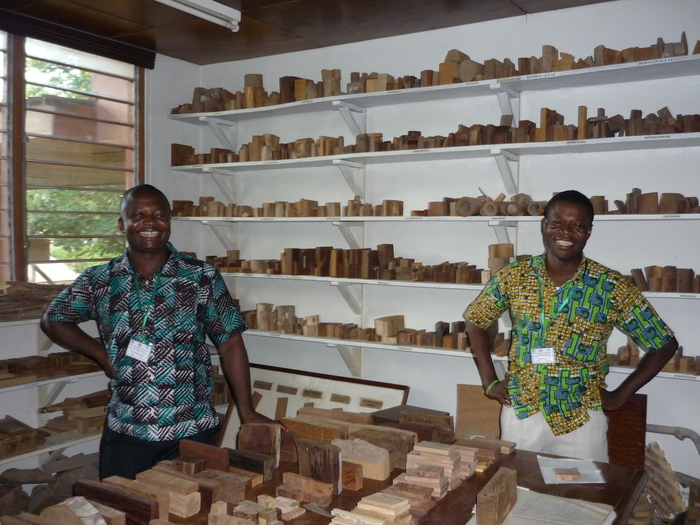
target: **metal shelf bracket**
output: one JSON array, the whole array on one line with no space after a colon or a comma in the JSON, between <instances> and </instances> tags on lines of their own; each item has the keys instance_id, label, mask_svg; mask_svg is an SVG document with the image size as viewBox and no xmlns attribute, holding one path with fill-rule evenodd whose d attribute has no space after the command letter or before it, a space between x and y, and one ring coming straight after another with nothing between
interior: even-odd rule
<instances>
[{"instance_id":1,"label":"metal shelf bracket","mask_svg":"<svg viewBox=\"0 0 700 525\"><path fill-rule=\"evenodd\" d=\"M208 221L203 221L203 224L208 224L226 250L227 251L236 250L236 243L230 239L237 239L237 233L235 230L237 227L235 223L230 223L225 226L212 224ZM235 228L232 236L231 234L231 228Z\"/></svg>"},{"instance_id":2,"label":"metal shelf bracket","mask_svg":"<svg viewBox=\"0 0 700 525\"><path fill-rule=\"evenodd\" d=\"M359 196L363 201L365 197L364 184L366 168L364 164L362 164L345 160L334 160L333 164L337 166L341 172L351 190L355 196Z\"/></svg>"},{"instance_id":3,"label":"metal shelf bracket","mask_svg":"<svg viewBox=\"0 0 700 525\"><path fill-rule=\"evenodd\" d=\"M487 222L491 226L495 233L498 243L505 244L510 244L511 242L508 230L506 229L509 227L516 227L517 223L514 221L510 221L495 220Z\"/></svg>"},{"instance_id":4,"label":"metal shelf bracket","mask_svg":"<svg viewBox=\"0 0 700 525\"><path fill-rule=\"evenodd\" d=\"M366 132L366 121L367 109L342 101L333 101L332 104L340 113L351 132L355 136Z\"/></svg>"},{"instance_id":5,"label":"metal shelf bracket","mask_svg":"<svg viewBox=\"0 0 700 525\"><path fill-rule=\"evenodd\" d=\"M362 355L363 351L361 347L337 344L339 345L327 345L330 346L334 346L337 348L349 371L354 378L362 378Z\"/></svg>"},{"instance_id":6,"label":"metal shelf bracket","mask_svg":"<svg viewBox=\"0 0 700 525\"><path fill-rule=\"evenodd\" d=\"M331 281L329 284L337 289L345 300L353 313L359 316L362 312L363 287L358 284L343 283L336 281Z\"/></svg>"},{"instance_id":7,"label":"metal shelf bracket","mask_svg":"<svg viewBox=\"0 0 700 525\"><path fill-rule=\"evenodd\" d=\"M520 93L502 83L495 83L490 86L490 89L496 93L501 111L502 115L512 116L512 126L516 127L519 125Z\"/></svg>"},{"instance_id":8,"label":"metal shelf bracket","mask_svg":"<svg viewBox=\"0 0 700 525\"><path fill-rule=\"evenodd\" d=\"M236 135L237 135L238 126L236 122L214 118L216 117L200 116L199 120L208 124L210 128L223 147L233 151L236 149L227 136L222 127L225 126L233 130ZM237 136L234 142L237 142Z\"/></svg>"},{"instance_id":9,"label":"metal shelf bracket","mask_svg":"<svg viewBox=\"0 0 700 525\"><path fill-rule=\"evenodd\" d=\"M332 224L338 228L351 249L359 249L363 247L364 241L364 223L345 223L347 222L334 221Z\"/></svg>"},{"instance_id":10,"label":"metal shelf bracket","mask_svg":"<svg viewBox=\"0 0 700 525\"><path fill-rule=\"evenodd\" d=\"M207 167L202 168L203 173L209 173L227 200L228 204L235 204L236 200L236 193L233 187L235 183L233 177L231 177L232 173L226 170Z\"/></svg>"},{"instance_id":11,"label":"metal shelf bracket","mask_svg":"<svg viewBox=\"0 0 700 525\"><path fill-rule=\"evenodd\" d=\"M495 148L490 151L494 157L506 190L509 194L515 194L519 192L515 181L518 175L519 167L519 156L505 150Z\"/></svg>"}]
</instances>

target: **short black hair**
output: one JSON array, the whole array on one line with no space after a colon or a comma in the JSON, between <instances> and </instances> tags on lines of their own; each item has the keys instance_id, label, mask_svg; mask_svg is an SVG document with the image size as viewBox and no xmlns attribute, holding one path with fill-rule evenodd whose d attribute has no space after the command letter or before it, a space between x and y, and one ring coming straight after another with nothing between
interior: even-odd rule
<instances>
[{"instance_id":1,"label":"short black hair","mask_svg":"<svg viewBox=\"0 0 700 525\"><path fill-rule=\"evenodd\" d=\"M590 218L592 224L594 217L594 208L589 198L578 191L574 190L565 190L567 191L560 192L554 195L548 202L545 208L544 213L545 218L548 218L557 203L562 202L575 204L583 206L586 210Z\"/></svg>"},{"instance_id":2,"label":"short black hair","mask_svg":"<svg viewBox=\"0 0 700 525\"><path fill-rule=\"evenodd\" d=\"M123 195L120 202L120 217L122 217L125 208L130 200L134 194L142 192L151 192L160 196L168 203L168 207L170 207L170 203L168 199L163 192L154 186L147 184L142 184L133 187L127 190Z\"/></svg>"}]
</instances>

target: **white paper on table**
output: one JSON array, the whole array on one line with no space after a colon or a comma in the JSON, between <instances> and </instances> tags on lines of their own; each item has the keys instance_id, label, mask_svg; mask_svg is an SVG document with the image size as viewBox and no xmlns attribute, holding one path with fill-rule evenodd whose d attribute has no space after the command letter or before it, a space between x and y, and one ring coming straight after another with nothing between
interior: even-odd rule
<instances>
[{"instance_id":1,"label":"white paper on table","mask_svg":"<svg viewBox=\"0 0 700 525\"><path fill-rule=\"evenodd\" d=\"M610 525L617 516L610 505L565 498L539 493L518 487L517 492L517 499L513 507L504 521L502 525L541 525L545 524L560 525ZM478 515L474 514L466 525L479 525Z\"/></svg>"},{"instance_id":2,"label":"white paper on table","mask_svg":"<svg viewBox=\"0 0 700 525\"><path fill-rule=\"evenodd\" d=\"M538 455L537 458L541 473L546 484L561 484L565 483L570 484L603 483L605 482L601 473L592 460L542 457ZM581 480L558 480L554 472L554 468L574 468L578 470L581 475Z\"/></svg>"}]
</instances>

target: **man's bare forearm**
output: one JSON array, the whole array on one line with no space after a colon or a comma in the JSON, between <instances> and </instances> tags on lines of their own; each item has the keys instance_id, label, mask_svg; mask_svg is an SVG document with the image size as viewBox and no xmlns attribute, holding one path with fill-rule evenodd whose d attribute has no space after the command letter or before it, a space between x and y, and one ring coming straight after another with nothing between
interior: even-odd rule
<instances>
[{"instance_id":1,"label":"man's bare forearm","mask_svg":"<svg viewBox=\"0 0 700 525\"><path fill-rule=\"evenodd\" d=\"M40 326L43 331L53 342L66 349L83 355L93 360L101 366L109 378L114 378L114 371L105 348L101 342L87 334L80 326L74 323L49 320L45 315L41 321Z\"/></svg>"}]
</instances>

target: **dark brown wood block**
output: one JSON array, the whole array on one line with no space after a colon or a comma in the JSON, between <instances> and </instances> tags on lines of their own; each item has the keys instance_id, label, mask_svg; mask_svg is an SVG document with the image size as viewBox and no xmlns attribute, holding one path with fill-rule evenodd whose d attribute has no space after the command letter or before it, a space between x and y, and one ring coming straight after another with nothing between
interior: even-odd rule
<instances>
[{"instance_id":1,"label":"dark brown wood block","mask_svg":"<svg viewBox=\"0 0 700 525\"><path fill-rule=\"evenodd\" d=\"M249 451L243 450L224 449L228 454L229 465L263 475L263 479L266 481L272 478L275 460L270 456Z\"/></svg>"},{"instance_id":2,"label":"dark brown wood block","mask_svg":"<svg viewBox=\"0 0 700 525\"><path fill-rule=\"evenodd\" d=\"M213 469L228 472L229 460L229 455L227 450L216 446L199 443L189 440L181 440L179 446L181 456L187 456L191 455L200 456L205 459L205 465L207 469Z\"/></svg>"},{"instance_id":3,"label":"dark brown wood block","mask_svg":"<svg viewBox=\"0 0 700 525\"><path fill-rule=\"evenodd\" d=\"M341 450L338 446L318 442L306 439L295 439L297 449L299 469L299 474L317 480L334 485L335 494L339 493L339 486L341 482L341 467L340 456Z\"/></svg>"},{"instance_id":4,"label":"dark brown wood block","mask_svg":"<svg viewBox=\"0 0 700 525\"><path fill-rule=\"evenodd\" d=\"M238 438L238 450L247 451L271 457L274 459L273 468L278 468L280 460L281 436L281 425L276 423L246 423L241 426Z\"/></svg>"},{"instance_id":5,"label":"dark brown wood block","mask_svg":"<svg viewBox=\"0 0 700 525\"><path fill-rule=\"evenodd\" d=\"M609 458L610 463L641 469L644 468L645 458L647 395L636 393L631 396L624 405L617 410L605 413L608 417L608 429L607 434Z\"/></svg>"},{"instance_id":6,"label":"dark brown wood block","mask_svg":"<svg viewBox=\"0 0 700 525\"><path fill-rule=\"evenodd\" d=\"M127 525L149 525L150 521L159 517L159 510L157 501L153 499L144 497L121 489L93 481L83 480L79 480L75 483L74 490L74 495L79 496L83 496L87 499L103 504L125 513Z\"/></svg>"}]
</instances>

